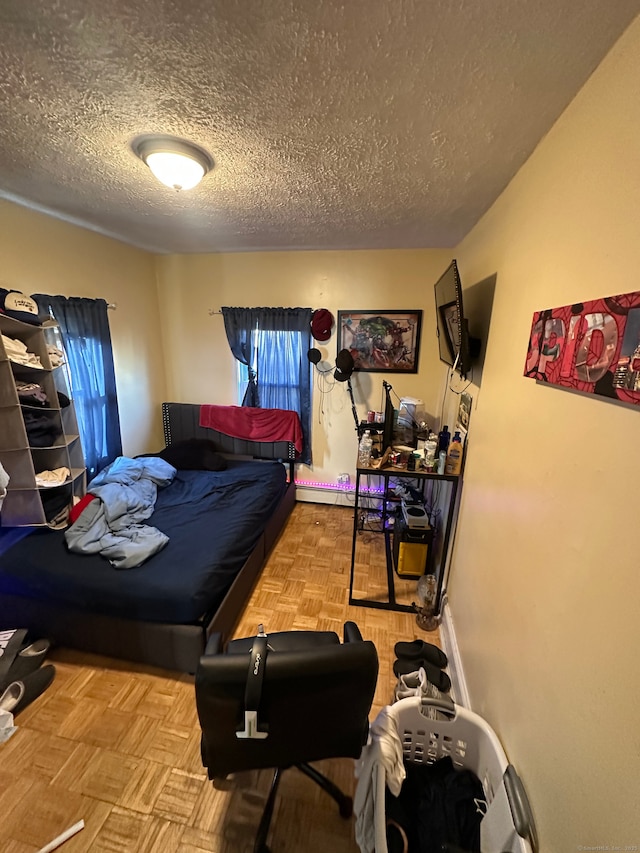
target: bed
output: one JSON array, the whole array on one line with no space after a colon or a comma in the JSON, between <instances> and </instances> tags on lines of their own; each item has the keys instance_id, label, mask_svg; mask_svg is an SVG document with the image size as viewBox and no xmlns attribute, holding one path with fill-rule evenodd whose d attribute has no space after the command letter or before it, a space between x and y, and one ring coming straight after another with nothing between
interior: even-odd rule
<instances>
[{"instance_id":1,"label":"bed","mask_svg":"<svg viewBox=\"0 0 640 853\"><path fill-rule=\"evenodd\" d=\"M38 528L0 552L0 629L23 627L60 645L184 672L194 672L209 635L214 631L229 637L269 554L295 503L294 463L296 454L295 442L283 439L264 441L233 436L202 425L202 406L195 404L164 403L162 407L165 442L168 448L190 439L210 439L225 459L225 471L178 470L171 485L159 489L154 510L147 523L169 536L168 544L137 568L117 571L103 556L71 553L66 546L63 531Z\"/></svg>"}]
</instances>

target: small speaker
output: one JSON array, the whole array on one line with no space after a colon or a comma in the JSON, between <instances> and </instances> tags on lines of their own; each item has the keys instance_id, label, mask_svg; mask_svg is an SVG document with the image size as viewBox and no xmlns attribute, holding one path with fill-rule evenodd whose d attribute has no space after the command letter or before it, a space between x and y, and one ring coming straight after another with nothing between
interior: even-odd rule
<instances>
[{"instance_id":1,"label":"small speaker","mask_svg":"<svg viewBox=\"0 0 640 853\"><path fill-rule=\"evenodd\" d=\"M409 528L426 529L430 527L428 516L424 506L413 504L408 505L403 502L402 505L402 510L405 523Z\"/></svg>"}]
</instances>

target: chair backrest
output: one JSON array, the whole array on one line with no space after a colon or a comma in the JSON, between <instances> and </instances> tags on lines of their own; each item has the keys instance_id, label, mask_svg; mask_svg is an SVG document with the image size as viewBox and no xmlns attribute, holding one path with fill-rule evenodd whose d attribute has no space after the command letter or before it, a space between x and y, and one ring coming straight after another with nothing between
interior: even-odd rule
<instances>
[{"instance_id":1,"label":"chair backrest","mask_svg":"<svg viewBox=\"0 0 640 853\"><path fill-rule=\"evenodd\" d=\"M378 661L375 645L368 641L341 643L335 634L336 641L296 650L269 651L267 655L258 714L258 727L269 732L265 739L239 739L236 733L244 728L245 690L249 669L250 653L203 655L196 675L196 699L202 734L202 758L210 778L223 777L233 772L270 767L281 767L334 757L358 757L367 738L369 713L377 681ZM295 639L296 632L287 632L288 637Z\"/></svg>"}]
</instances>

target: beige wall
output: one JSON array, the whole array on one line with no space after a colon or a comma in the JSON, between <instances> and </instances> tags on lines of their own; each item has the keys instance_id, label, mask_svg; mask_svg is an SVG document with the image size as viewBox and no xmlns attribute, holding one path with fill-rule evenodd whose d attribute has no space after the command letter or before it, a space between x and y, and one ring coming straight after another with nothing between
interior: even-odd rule
<instances>
[{"instance_id":1,"label":"beige wall","mask_svg":"<svg viewBox=\"0 0 640 853\"><path fill-rule=\"evenodd\" d=\"M471 387L474 399L463 499L448 593L473 705L494 726L529 790L544 851L568 851L600 845L638 845L640 821L636 804L640 774L639 679L636 657L640 639L635 529L640 457L634 445L640 429L640 412L602 400L540 385L522 376L533 310L638 288L640 199L640 23L634 24L491 210L455 251L313 252L157 257L158 309L152 258L144 253L0 201L1 281L22 290L103 297L119 304L111 319L126 453L160 445L159 401L235 403L234 365L225 340L221 316L207 313L224 305L306 305L331 309L419 307L425 310L419 375L389 377L398 395L421 397L436 415L442 402L444 371L437 358L432 284L454 254L466 287L495 274L497 285L481 389ZM346 389L338 385L330 394L314 393L314 467L300 475L320 481L354 469L356 439ZM359 415L382 404L381 374L360 374L353 379ZM335 336L320 350L332 362L335 357ZM452 411L457 398L448 393L446 403Z\"/></svg>"},{"instance_id":2,"label":"beige wall","mask_svg":"<svg viewBox=\"0 0 640 853\"><path fill-rule=\"evenodd\" d=\"M130 455L163 445L160 404L166 395L153 256L110 239L0 199L0 284L29 294L44 293L105 299L118 305L109 315L114 354L124 453Z\"/></svg>"},{"instance_id":3,"label":"beige wall","mask_svg":"<svg viewBox=\"0 0 640 853\"><path fill-rule=\"evenodd\" d=\"M207 402L229 405L237 404L234 361L225 336L222 315L210 315L208 310L228 306L286 305L328 308L337 318L338 309L422 309L424 313L418 375L386 375L397 395L422 398L431 410L437 409L441 392L442 374L437 354L433 285L452 257L450 250L404 251L287 252L159 257L157 261L159 294L167 358L168 395L178 402ZM301 466L298 476L303 480L335 483L339 472L355 473L357 440L349 396L345 383L322 382L316 372L313 405L313 467ZM353 380L354 396L359 417L363 420L368 409L381 410L383 400L382 373L355 373ZM327 366L335 366L336 332L325 345L317 343Z\"/></svg>"},{"instance_id":4,"label":"beige wall","mask_svg":"<svg viewBox=\"0 0 640 853\"><path fill-rule=\"evenodd\" d=\"M466 284L497 274L496 292L481 391L475 390L470 447L449 591L451 606L473 707L491 722L525 781L538 821L543 851L568 851L640 844L640 747L639 588L637 547L640 410L539 384L522 376L533 311L640 289L640 21L636 21L486 216L456 250Z\"/></svg>"}]
</instances>

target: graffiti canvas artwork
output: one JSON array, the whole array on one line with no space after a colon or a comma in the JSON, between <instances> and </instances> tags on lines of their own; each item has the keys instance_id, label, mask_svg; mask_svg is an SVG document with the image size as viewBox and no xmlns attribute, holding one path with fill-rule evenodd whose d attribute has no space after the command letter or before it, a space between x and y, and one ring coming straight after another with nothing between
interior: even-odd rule
<instances>
[{"instance_id":1,"label":"graffiti canvas artwork","mask_svg":"<svg viewBox=\"0 0 640 853\"><path fill-rule=\"evenodd\" d=\"M558 386L634 404L640 406L640 291L534 312L524 374L528 377Z\"/></svg>"},{"instance_id":2,"label":"graffiti canvas artwork","mask_svg":"<svg viewBox=\"0 0 640 853\"><path fill-rule=\"evenodd\" d=\"M392 372L417 373L418 363L422 311L394 311L377 312L355 311L338 311L338 351L344 348L350 351L354 360L355 370L374 372Z\"/></svg>"}]
</instances>

